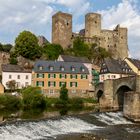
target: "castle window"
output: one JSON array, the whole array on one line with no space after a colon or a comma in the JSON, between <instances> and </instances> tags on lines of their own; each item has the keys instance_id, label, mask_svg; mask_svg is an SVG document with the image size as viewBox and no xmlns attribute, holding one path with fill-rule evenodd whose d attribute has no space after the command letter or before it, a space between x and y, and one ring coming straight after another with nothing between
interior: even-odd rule
<instances>
[{"instance_id":1,"label":"castle window","mask_svg":"<svg viewBox=\"0 0 140 140\"><path fill-rule=\"evenodd\" d=\"M75 67L72 66L71 69L73 71L75 71Z\"/></svg>"},{"instance_id":2,"label":"castle window","mask_svg":"<svg viewBox=\"0 0 140 140\"><path fill-rule=\"evenodd\" d=\"M64 67L60 67L61 71L64 71L65 70Z\"/></svg>"},{"instance_id":3,"label":"castle window","mask_svg":"<svg viewBox=\"0 0 140 140\"><path fill-rule=\"evenodd\" d=\"M38 66L39 71L40 70L43 70L43 66Z\"/></svg>"},{"instance_id":4,"label":"castle window","mask_svg":"<svg viewBox=\"0 0 140 140\"><path fill-rule=\"evenodd\" d=\"M68 21L67 23L67 27L69 25Z\"/></svg>"},{"instance_id":5,"label":"castle window","mask_svg":"<svg viewBox=\"0 0 140 140\"><path fill-rule=\"evenodd\" d=\"M49 67L50 71L53 71L55 69L53 68L55 67L51 66Z\"/></svg>"},{"instance_id":6,"label":"castle window","mask_svg":"<svg viewBox=\"0 0 140 140\"><path fill-rule=\"evenodd\" d=\"M97 21L95 21L95 24L97 24Z\"/></svg>"}]
</instances>

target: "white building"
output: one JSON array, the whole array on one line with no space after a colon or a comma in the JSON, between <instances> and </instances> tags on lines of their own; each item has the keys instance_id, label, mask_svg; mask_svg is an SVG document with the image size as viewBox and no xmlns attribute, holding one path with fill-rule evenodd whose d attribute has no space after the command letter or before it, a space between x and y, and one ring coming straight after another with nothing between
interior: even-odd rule
<instances>
[{"instance_id":1,"label":"white building","mask_svg":"<svg viewBox=\"0 0 140 140\"><path fill-rule=\"evenodd\" d=\"M14 80L15 80L16 84L16 88L19 89L20 89L27 86L31 85L32 75L32 71L30 70L26 70L23 68L17 65L6 64L2 64L4 65L1 65L2 69L2 83L6 89L8 89L7 84L6 86L7 82Z\"/></svg>"},{"instance_id":2,"label":"white building","mask_svg":"<svg viewBox=\"0 0 140 140\"><path fill-rule=\"evenodd\" d=\"M130 76L135 75L135 74L125 61L116 60L114 59L107 58L105 59L104 60L101 65L101 68L99 78L99 82L104 82L105 80L112 79L118 79L123 77L127 77Z\"/></svg>"}]
</instances>

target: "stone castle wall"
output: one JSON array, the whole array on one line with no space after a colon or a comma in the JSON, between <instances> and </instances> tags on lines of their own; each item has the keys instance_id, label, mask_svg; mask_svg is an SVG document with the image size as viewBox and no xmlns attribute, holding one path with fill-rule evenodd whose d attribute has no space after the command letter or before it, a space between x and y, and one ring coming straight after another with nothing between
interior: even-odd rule
<instances>
[{"instance_id":1,"label":"stone castle wall","mask_svg":"<svg viewBox=\"0 0 140 140\"><path fill-rule=\"evenodd\" d=\"M52 27L52 42L55 43L59 44L64 48L72 47L72 43L75 38L79 36L83 40L87 43L91 44L95 43L99 46L104 48L108 51L112 53L113 58L118 59L123 59L127 57L128 57L128 53L127 34L127 28L123 28L118 25L116 27L114 30L105 30L101 29L101 15L96 13L88 13L85 17L85 29L82 30L82 33L76 34L77 33L72 33L72 15L64 13L59 12L55 14L52 19L53 20Z\"/></svg>"}]
</instances>

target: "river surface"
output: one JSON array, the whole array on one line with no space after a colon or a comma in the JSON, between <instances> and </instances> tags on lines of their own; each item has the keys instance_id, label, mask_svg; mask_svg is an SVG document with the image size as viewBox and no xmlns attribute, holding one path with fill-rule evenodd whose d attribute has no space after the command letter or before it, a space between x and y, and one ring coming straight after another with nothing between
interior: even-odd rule
<instances>
[{"instance_id":1,"label":"river surface","mask_svg":"<svg viewBox=\"0 0 140 140\"><path fill-rule=\"evenodd\" d=\"M59 139L59 140L63 139L66 140L65 138L66 136L71 140L76 140L70 136L74 135L89 134L93 134L109 140L140 140L140 125L137 123L133 123L123 117L122 112L102 112L104 113L98 112L99 113L92 112L94 113L90 112L85 114L73 115L59 116L51 118L39 120L28 120L21 121L21 120L13 122L8 122L0 125L0 140L55 140Z\"/></svg>"}]
</instances>

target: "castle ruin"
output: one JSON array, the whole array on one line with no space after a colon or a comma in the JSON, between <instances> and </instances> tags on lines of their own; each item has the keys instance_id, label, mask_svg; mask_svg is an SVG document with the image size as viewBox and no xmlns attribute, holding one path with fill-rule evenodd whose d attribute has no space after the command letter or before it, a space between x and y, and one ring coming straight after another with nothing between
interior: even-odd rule
<instances>
[{"instance_id":1,"label":"castle ruin","mask_svg":"<svg viewBox=\"0 0 140 140\"><path fill-rule=\"evenodd\" d=\"M117 25L114 30L106 30L101 28L101 15L97 13L90 13L86 14L85 19L85 29L80 30L80 32L78 33L73 33L72 30L72 15L67 13L66 13L59 12L52 16L52 43L59 44L65 49L68 48L72 47L72 43L73 41L76 37L80 37L85 42L89 44L91 44L96 43L98 47L99 46L106 49L107 51L111 52L112 55L114 59L123 59L127 57L128 57L128 49L127 32L127 28L123 28L119 26L121 25Z\"/></svg>"}]
</instances>

